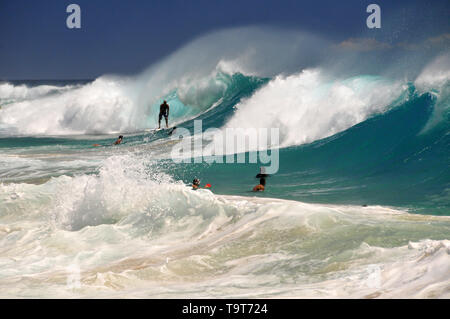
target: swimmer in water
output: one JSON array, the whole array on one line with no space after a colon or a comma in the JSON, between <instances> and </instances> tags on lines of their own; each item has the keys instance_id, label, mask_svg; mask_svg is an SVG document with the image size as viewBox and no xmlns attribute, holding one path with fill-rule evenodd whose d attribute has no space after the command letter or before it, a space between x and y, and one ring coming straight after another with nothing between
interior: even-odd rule
<instances>
[{"instance_id":1,"label":"swimmer in water","mask_svg":"<svg viewBox=\"0 0 450 319\"><path fill-rule=\"evenodd\" d=\"M192 189L195 190L202 188L201 186L200 188L200 180L197 178L195 178L192 183ZM203 188L207 189L210 188L211 188L211 184L207 183L209 184L206 184Z\"/></svg>"},{"instance_id":2,"label":"swimmer in water","mask_svg":"<svg viewBox=\"0 0 450 319\"><path fill-rule=\"evenodd\" d=\"M200 185L200 180L197 178L195 178L192 183L192 188L195 190L199 189Z\"/></svg>"},{"instance_id":3,"label":"swimmer in water","mask_svg":"<svg viewBox=\"0 0 450 319\"><path fill-rule=\"evenodd\" d=\"M119 144L123 141L123 137L124 136L120 135L117 140L112 144L114 145L118 145Z\"/></svg>"},{"instance_id":4,"label":"swimmer in water","mask_svg":"<svg viewBox=\"0 0 450 319\"><path fill-rule=\"evenodd\" d=\"M265 173L264 167L261 167L260 169L260 173L256 175L256 178L260 178L260 183L253 188L252 190L253 192L264 191L265 189L266 182L266 178L270 176L269 175Z\"/></svg>"}]
</instances>

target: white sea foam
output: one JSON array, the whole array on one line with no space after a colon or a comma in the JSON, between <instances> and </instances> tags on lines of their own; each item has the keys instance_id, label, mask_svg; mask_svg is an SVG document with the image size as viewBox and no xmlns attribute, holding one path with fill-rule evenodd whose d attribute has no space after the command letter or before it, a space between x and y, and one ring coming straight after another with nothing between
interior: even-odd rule
<instances>
[{"instance_id":1,"label":"white sea foam","mask_svg":"<svg viewBox=\"0 0 450 319\"><path fill-rule=\"evenodd\" d=\"M12 183L0 184L0 297L6 297L214 297L386 297L449 298L449 248L450 218L445 216L412 215L392 208L313 204L285 200L215 195L209 190L196 191L167 175L155 159L152 147L159 148L163 145L139 145L141 155L126 154L130 147L114 148L114 155L102 149L97 157L89 153L67 155L67 162L49 157L48 163L39 156L23 158L10 151L0 159L2 177L14 175L17 179L40 177L38 170L61 176L41 180L38 184ZM305 143L334 134L386 109L405 90L401 83L371 76L338 79L317 68L302 71L302 62L323 49L327 43L308 34L236 29L200 38L135 78L104 76L89 84L51 95L52 89L42 87L38 90L4 86L4 97L21 100L2 106L0 113L0 128L11 134L54 134L103 133L134 130L154 125L160 98L177 93L181 106L198 107L190 113L179 110L177 121L189 118L217 105L227 85L226 79L216 78L221 73L241 73L274 77L268 84L237 106L237 111L226 126L242 128L279 127L282 134L282 146ZM434 82L425 71L415 85ZM87 174L76 169L90 166L93 156L96 168ZM279 75L284 70L300 72L288 75Z\"/></svg>"},{"instance_id":2,"label":"white sea foam","mask_svg":"<svg viewBox=\"0 0 450 319\"><path fill-rule=\"evenodd\" d=\"M140 78L100 77L93 82L57 95L52 95L11 103L4 105L0 111L0 128L3 135L57 135L114 133L119 132L134 132L157 125L157 115L159 111L159 99L166 98L171 106L171 123L175 124L201 113L215 105L222 97L230 82L230 75L220 76L218 70L211 75L194 82L179 81L160 90L154 89L143 98L136 88L142 85ZM151 86L153 82L148 80L147 86Z\"/></svg>"},{"instance_id":3,"label":"white sea foam","mask_svg":"<svg viewBox=\"0 0 450 319\"><path fill-rule=\"evenodd\" d=\"M7 184L0 187L0 289L2 297L91 297L95 296L176 297L368 297L448 297L450 253L448 238L450 223L449 217L413 215L390 208L311 204L283 200L215 195L207 190L194 191L160 172L158 166L144 165L145 160L128 154L108 158L103 163L98 174L54 178L41 185L21 184Z\"/></svg>"},{"instance_id":4,"label":"white sea foam","mask_svg":"<svg viewBox=\"0 0 450 319\"><path fill-rule=\"evenodd\" d=\"M104 76L97 79L92 83L64 93L59 96L31 95L32 90L15 86L16 93L12 93L9 86L4 86L5 96L34 96L34 100L27 100L4 105L0 111L0 128L2 133L10 135L59 135L99 133L131 132L156 126L159 103L163 98L169 98L177 91L181 104L174 100L171 109L171 121L177 123L209 108L220 99L228 84L217 77L217 73L230 71L265 76L277 74L299 64L310 62L319 56L327 42L318 37L307 33L265 28L250 27L218 31L199 38L150 67L142 73L131 78ZM36 90L48 90L42 87ZM273 60L269 65L267 59Z\"/></svg>"},{"instance_id":5,"label":"white sea foam","mask_svg":"<svg viewBox=\"0 0 450 319\"><path fill-rule=\"evenodd\" d=\"M450 52L445 54L441 55L436 58L424 68L415 81L415 85L420 89L424 91L426 90L439 89L450 81Z\"/></svg>"},{"instance_id":6,"label":"white sea foam","mask_svg":"<svg viewBox=\"0 0 450 319\"><path fill-rule=\"evenodd\" d=\"M448 112L450 111L450 52L439 56L430 63L426 65L414 83L420 92L430 92L437 97L437 102L435 105L433 114L427 124L422 131L424 134L441 123L446 120Z\"/></svg>"},{"instance_id":7,"label":"white sea foam","mask_svg":"<svg viewBox=\"0 0 450 319\"><path fill-rule=\"evenodd\" d=\"M280 146L300 145L333 135L365 120L372 115L385 111L389 108L391 103L403 93L404 89L401 83L390 81L376 76L362 76L346 79L332 79L319 69L312 69L288 76L278 76L272 80L249 98L236 105L237 110L231 119L225 124L225 128L243 128L251 131L255 128L279 128L280 136Z\"/></svg>"},{"instance_id":8,"label":"white sea foam","mask_svg":"<svg viewBox=\"0 0 450 319\"><path fill-rule=\"evenodd\" d=\"M125 80L100 78L94 82L56 96L48 96L37 99L14 103L4 106L0 113L0 123L9 128L10 134L22 134L26 135L45 134L77 134L89 132L95 133L120 131L128 126L132 118L130 115L134 106L124 92L123 84Z\"/></svg>"},{"instance_id":9,"label":"white sea foam","mask_svg":"<svg viewBox=\"0 0 450 319\"><path fill-rule=\"evenodd\" d=\"M58 93L70 90L76 86L70 85L63 86L41 85L33 87L29 87L25 85L14 85L10 83L0 83L0 100L10 100L15 101L20 100L33 99L47 95L50 93Z\"/></svg>"}]
</instances>

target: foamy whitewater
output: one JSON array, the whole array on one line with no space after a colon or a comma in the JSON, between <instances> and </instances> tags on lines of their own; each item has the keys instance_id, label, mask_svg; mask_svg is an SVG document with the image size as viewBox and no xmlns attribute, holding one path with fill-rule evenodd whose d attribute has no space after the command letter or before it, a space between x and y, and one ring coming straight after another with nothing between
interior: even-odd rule
<instances>
[{"instance_id":1,"label":"foamy whitewater","mask_svg":"<svg viewBox=\"0 0 450 319\"><path fill-rule=\"evenodd\" d=\"M418 67L413 78L387 76L390 72L369 73L362 71L350 74L328 67L331 61L317 53L330 45L326 40L304 33L273 31L252 28L222 31L201 37L138 75L127 77L106 75L84 83L0 83L0 298L106 298L450 298L450 59L446 51ZM194 132L194 121L201 119L204 128L229 129L280 128L279 172L268 178L265 193L251 193L261 163L233 164L175 164L171 159L171 149L178 142L163 132L144 131L157 125L158 106L165 98L170 104L170 123ZM195 176L213 187L194 191L189 185ZM203 146L208 150L217 135L205 135ZM247 154L256 150L246 145L235 151ZM116 147L111 145L120 133L125 141ZM266 43L274 43L284 50L275 50Z\"/></svg>"}]
</instances>

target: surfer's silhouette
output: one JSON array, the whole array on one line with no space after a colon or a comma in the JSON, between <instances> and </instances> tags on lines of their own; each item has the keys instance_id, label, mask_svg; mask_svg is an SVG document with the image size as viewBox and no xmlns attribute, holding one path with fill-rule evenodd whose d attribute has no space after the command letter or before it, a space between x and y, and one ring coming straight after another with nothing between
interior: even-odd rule
<instances>
[{"instance_id":1,"label":"surfer's silhouette","mask_svg":"<svg viewBox=\"0 0 450 319\"><path fill-rule=\"evenodd\" d=\"M169 110L169 106L165 100L164 101L160 106L159 121L158 120L159 126L159 130L161 127L161 120L163 116L165 117L166 127L167 129L168 127L168 122Z\"/></svg>"}]
</instances>

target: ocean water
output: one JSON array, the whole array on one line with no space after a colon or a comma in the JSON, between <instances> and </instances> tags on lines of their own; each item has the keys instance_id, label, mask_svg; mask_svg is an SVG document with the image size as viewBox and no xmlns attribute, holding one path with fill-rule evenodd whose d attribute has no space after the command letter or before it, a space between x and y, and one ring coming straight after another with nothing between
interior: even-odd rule
<instances>
[{"instance_id":1,"label":"ocean water","mask_svg":"<svg viewBox=\"0 0 450 319\"><path fill-rule=\"evenodd\" d=\"M405 80L381 75L367 74L333 77L320 67L308 68L267 76L226 68L220 63L207 74L169 81L153 69L135 77L104 76L90 81L29 81L0 83L0 297L149 297L153 298L248 297L389 298L393 297L450 298L450 83L448 57L433 62L413 79ZM280 128L279 171L268 179L265 193L251 193L261 163L231 164L173 163L170 152L176 142L164 132L144 131L155 127L160 103L164 98L170 103L170 123L194 132L194 121L201 119L204 128ZM195 176L212 185L210 190L193 191L188 185ZM125 141L119 147L111 145L120 133ZM248 158L253 149L240 149Z\"/></svg>"}]
</instances>

